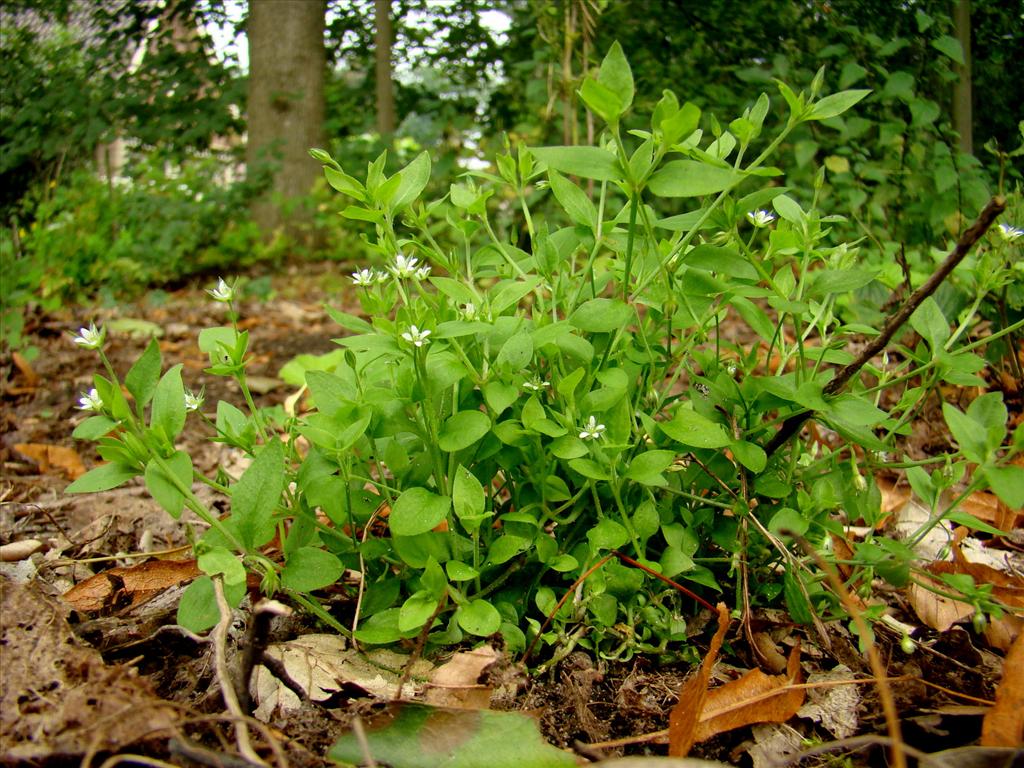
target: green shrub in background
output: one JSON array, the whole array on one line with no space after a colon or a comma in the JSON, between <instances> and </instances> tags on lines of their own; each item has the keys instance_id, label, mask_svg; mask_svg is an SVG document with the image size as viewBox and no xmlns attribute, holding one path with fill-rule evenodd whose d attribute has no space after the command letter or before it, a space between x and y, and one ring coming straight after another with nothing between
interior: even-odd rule
<instances>
[{"instance_id":1,"label":"green shrub in background","mask_svg":"<svg viewBox=\"0 0 1024 768\"><path fill-rule=\"evenodd\" d=\"M236 380L246 408L222 401L209 414L184 385L181 364L164 371L158 345L153 342L122 379L103 354L104 331L84 327L74 342L99 353L105 369L80 404L93 414L76 428L75 437L97 441L105 463L74 482L68 492L105 491L138 476L172 517L189 507L208 527L195 544L202 577L185 590L178 621L198 631L216 622L218 589L236 606L245 596L247 572L258 575L264 592L285 594L337 630L372 645L419 637L439 646L500 633L513 652L537 641L558 657L580 646L606 658L686 654L686 622L697 603L663 581L685 583L704 600L724 597L739 611L783 602L797 622L844 617L837 597L823 588L816 564L790 537L797 533L825 553L846 522L859 521L870 529L851 557L851 588L869 589L875 576L904 586L916 569L912 546L884 535L875 470L904 468L915 494L935 513L917 536L948 518L994 531L958 508L975 489L989 486L1010 506L1024 505L1024 470L1010 462L1024 447L1024 427L1008 435L1001 393L984 394L964 412L946 403L943 414L960 448L948 455L908 462L894 452L894 442L929 392L918 381L974 382L984 363L963 333L977 317L947 318L934 300L925 301L910 321L922 340L912 349L898 347L883 367L870 363L837 394L827 389L837 367L855 362L847 346L875 329L846 323L833 312L839 297L876 280L881 271L850 244L829 244L830 227L843 221L817 207L822 176L803 206L781 183L783 171L769 164L797 127L838 117L868 96L862 89L821 96L822 74L803 92L777 84L789 115L775 128L766 127L772 100L763 93L724 130L701 132L701 109L665 92L643 128L623 130L636 93L632 73L617 44L579 94L606 126L598 147L511 148L496 159L496 173L480 173L452 185L443 199L419 201L432 173L427 152L389 176L382 155L357 179L325 152L315 150L331 186L349 197L343 215L374 225L369 243L378 262L351 275L369 320L337 310L332 314L346 332L336 353L306 363L303 381L315 407L307 413L257 409L246 384L248 334L235 324L234 288L222 280L210 295L228 306L232 323L202 330L198 345L210 356L209 372ZM238 476L200 474L177 444L192 411L253 463ZM525 249L495 229L490 203L498 189L521 210L528 237ZM834 441L800 437L771 445L780 421L811 412ZM330 613L309 593L335 584L348 567L362 576L338 615ZM199 481L230 498L230 515L222 520L193 493ZM983 588L951 583L984 613L1004 610ZM552 197L557 216L532 215L529 199L539 187ZM993 248L1001 259L1020 242L1013 229ZM282 557L272 559L265 547L277 535ZM945 490L954 500L939 510Z\"/></svg>"}]
</instances>

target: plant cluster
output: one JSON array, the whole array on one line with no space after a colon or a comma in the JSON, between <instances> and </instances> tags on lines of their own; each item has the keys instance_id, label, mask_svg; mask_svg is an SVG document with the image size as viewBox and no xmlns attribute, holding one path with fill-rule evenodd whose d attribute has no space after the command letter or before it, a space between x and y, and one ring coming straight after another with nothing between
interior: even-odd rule
<instances>
[{"instance_id":1,"label":"plant cluster","mask_svg":"<svg viewBox=\"0 0 1024 768\"><path fill-rule=\"evenodd\" d=\"M853 549L851 587L861 588L877 575L899 585L912 578L914 549L881 533L880 493L872 477L879 468L907 468L912 487L934 512L927 529L948 518L981 524L956 508L971 491L988 485L1012 507L1024 503L1024 470L1009 463L1024 447L1024 429L1008 437L1001 394L984 394L964 412L947 403L944 412L959 451L921 462L902 461L892 448L935 382L976 383L982 342L964 343L974 316L959 319L955 331L934 300L925 301L910 321L922 340L868 365L838 393L827 388L838 366L855 361L848 347L876 329L842 322L835 311L840 298L878 278L855 245L829 242L838 217L819 212L822 170L806 208L790 195L770 161L786 138L801 125L835 119L868 95L857 89L821 96L822 73L805 92L777 84L789 115L774 129L765 128L772 101L763 93L736 119L701 130L701 109L665 91L644 128L623 129L634 100L634 76L616 44L579 96L605 124L599 147L510 148L496 158L496 173L466 174L441 200L419 201L432 169L426 152L389 177L381 155L359 180L318 149L329 184L352 200L342 215L373 224L376 261L351 275L365 316L331 311L344 332L338 352L303 366L308 409L260 410L246 387L248 333L234 323L201 331L198 345L210 356L210 373L235 379L246 408L219 401L212 419L183 385L180 364L164 371L154 342L122 380L102 355L103 330L85 328L75 342L99 351L105 368L81 406L96 413L76 428L76 437L97 440L105 463L71 484L71 492L103 490L138 476L172 516L189 507L208 528L194 543L204 576L186 589L178 621L199 631L217 620L212 578L220 578L237 606L253 573L266 593L283 591L331 626L371 645L418 637L437 645L500 633L513 652L537 641L564 654L579 646L609 658L685 652L686 622L696 602L665 581L686 583L695 594L722 596L742 611L782 600L796 621L842 616L841 607L795 536L826 552L846 522L860 521L873 531ZM187 453L176 447L191 410L252 462L240 476L197 474ZM336 583L347 568L361 575L344 615L330 613L309 593ZM499 190L521 210L527 237L497 230L489 201ZM812 413L818 425L776 449L770 442L781 422ZM192 492L197 480L230 497L230 515L222 520ZM542 188L560 214L544 219L531 213L530 199ZM233 312L234 288L223 280L210 294ZM1020 248L1013 229L992 237L993 249ZM954 504L940 511L938 498L956 488Z\"/></svg>"}]
</instances>

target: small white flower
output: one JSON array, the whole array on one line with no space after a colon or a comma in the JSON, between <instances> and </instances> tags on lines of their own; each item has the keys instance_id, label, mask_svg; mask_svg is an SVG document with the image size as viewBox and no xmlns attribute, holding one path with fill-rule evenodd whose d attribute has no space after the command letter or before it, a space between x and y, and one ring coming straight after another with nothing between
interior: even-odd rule
<instances>
[{"instance_id":1,"label":"small white flower","mask_svg":"<svg viewBox=\"0 0 1024 768\"><path fill-rule=\"evenodd\" d=\"M362 287L369 287L373 285L377 277L373 270L366 268L352 273L352 281L354 285Z\"/></svg>"},{"instance_id":2,"label":"small white flower","mask_svg":"<svg viewBox=\"0 0 1024 768\"><path fill-rule=\"evenodd\" d=\"M93 411L98 412L102 411L103 403L96 388L92 388L88 393L83 393L79 401L79 409L87 411Z\"/></svg>"},{"instance_id":3,"label":"small white flower","mask_svg":"<svg viewBox=\"0 0 1024 768\"><path fill-rule=\"evenodd\" d=\"M478 316L478 311L473 303L466 303L463 307L462 313L463 318L468 321L475 320Z\"/></svg>"},{"instance_id":4,"label":"small white flower","mask_svg":"<svg viewBox=\"0 0 1024 768\"><path fill-rule=\"evenodd\" d=\"M420 330L416 325L411 325L409 331L402 333L402 338L411 343L417 348L422 347L429 343L428 337L432 332L427 329Z\"/></svg>"},{"instance_id":5,"label":"small white flower","mask_svg":"<svg viewBox=\"0 0 1024 768\"><path fill-rule=\"evenodd\" d=\"M234 288L226 283L225 279L219 278L217 286L213 289L207 289L207 291L215 301L225 303L231 302L235 295Z\"/></svg>"},{"instance_id":6,"label":"small white flower","mask_svg":"<svg viewBox=\"0 0 1024 768\"><path fill-rule=\"evenodd\" d=\"M766 226L776 219L775 215L765 210L758 210L749 212L745 215L748 219L755 227L762 228Z\"/></svg>"},{"instance_id":7,"label":"small white flower","mask_svg":"<svg viewBox=\"0 0 1024 768\"><path fill-rule=\"evenodd\" d=\"M593 440L600 439L606 428L604 424L599 424L592 414L579 434L580 439L587 440Z\"/></svg>"},{"instance_id":8,"label":"small white flower","mask_svg":"<svg viewBox=\"0 0 1024 768\"><path fill-rule=\"evenodd\" d=\"M1024 236L1024 230L1012 226L1001 222L998 226L999 233L1003 240L1007 242L1014 242L1023 236Z\"/></svg>"},{"instance_id":9,"label":"small white flower","mask_svg":"<svg viewBox=\"0 0 1024 768\"><path fill-rule=\"evenodd\" d=\"M522 383L524 388L535 392L539 392L551 386L549 382L541 380L539 376L535 376L531 379Z\"/></svg>"},{"instance_id":10,"label":"small white flower","mask_svg":"<svg viewBox=\"0 0 1024 768\"><path fill-rule=\"evenodd\" d=\"M198 394L186 390L184 396L185 408L187 412L198 411L202 406L204 402L204 395L202 391Z\"/></svg>"},{"instance_id":11,"label":"small white flower","mask_svg":"<svg viewBox=\"0 0 1024 768\"><path fill-rule=\"evenodd\" d=\"M78 335L73 337L73 342L85 349L96 350L101 349L104 343L106 334L106 329L102 327L98 329L94 323L90 323L88 327L83 327L79 329Z\"/></svg>"},{"instance_id":12,"label":"small white flower","mask_svg":"<svg viewBox=\"0 0 1024 768\"><path fill-rule=\"evenodd\" d=\"M417 269L414 276L416 280L421 281L426 279L429 275L432 267L425 265Z\"/></svg>"},{"instance_id":13,"label":"small white flower","mask_svg":"<svg viewBox=\"0 0 1024 768\"><path fill-rule=\"evenodd\" d=\"M397 254L394 265L388 268L392 274L399 278L409 278L415 276L419 267L419 260L414 257L407 257L402 254Z\"/></svg>"}]
</instances>

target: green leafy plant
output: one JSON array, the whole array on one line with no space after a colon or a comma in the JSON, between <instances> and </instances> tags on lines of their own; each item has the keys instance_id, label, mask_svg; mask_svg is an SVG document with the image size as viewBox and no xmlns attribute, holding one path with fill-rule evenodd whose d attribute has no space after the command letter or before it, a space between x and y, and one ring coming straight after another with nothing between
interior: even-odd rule
<instances>
[{"instance_id":1,"label":"green leafy plant","mask_svg":"<svg viewBox=\"0 0 1024 768\"><path fill-rule=\"evenodd\" d=\"M351 277L366 317L331 310L345 333L335 354L290 363L313 407L295 415L257 409L246 384L248 334L235 324L205 329L198 338L213 373L235 379L247 410L221 400L211 423L219 440L253 458L240 477L205 478L175 444L186 424L186 397L179 365L160 375L159 349L151 344L121 384L108 363L82 407L101 411L78 427L76 436L99 440L105 463L72 484L70 491L101 490L141 475L153 496L174 516L189 506L210 528L195 544L202 570L222 576L235 603L242 598L247 572L256 572L265 591L283 590L335 628L373 645L420 637L438 645L500 633L513 651L539 641L561 655L581 646L608 658L685 653L686 618L695 606L692 594L727 594L739 611L782 600L797 621L843 615L810 558L793 546L794 533L823 550L846 521L881 522L880 499L871 471L880 466L908 466L887 455L928 392L921 377L958 383L977 377L980 341L964 344L933 300L918 300L911 322L922 343L897 349L888 364L856 359L846 347L878 331L837 319L837 299L877 279L854 245L828 242L835 217L818 212L814 187L806 209L789 193L769 159L798 125L836 118L868 95L857 89L821 96L822 72L806 92L777 85L789 115L769 131L770 98L764 93L728 124L707 116L666 91L644 129L622 130L635 95L631 70L618 44L580 89L580 98L607 125L598 147L509 148L496 159L496 173L469 173L440 200L420 202L432 168L426 152L389 177L382 154L356 179L323 150L313 150L331 186L351 199L342 215L374 225L368 246L385 267L358 269ZM988 485L1009 502L1018 498L1022 471L1008 462L1023 448L1020 428L1007 445L1005 406L996 392L946 414L959 447L949 485L972 470L971 489ZM875 574L905 583L915 558L910 546L877 533L855 551L856 583ZM362 574L346 629L308 594L337 580L345 567ZM189 587L179 609L180 623L201 630L217 618L208 577ZM489 204L498 192L521 209L527 238L498 229ZM230 497L231 515L220 521L190 491L195 479ZM537 189L550 194L559 215L542 219L530 213ZM222 281L210 294L233 310L233 287ZM102 351L102 332L86 328L76 341ZM786 431L814 415L817 429ZM929 525L958 514L955 503ZM277 536L279 559L264 549Z\"/></svg>"}]
</instances>

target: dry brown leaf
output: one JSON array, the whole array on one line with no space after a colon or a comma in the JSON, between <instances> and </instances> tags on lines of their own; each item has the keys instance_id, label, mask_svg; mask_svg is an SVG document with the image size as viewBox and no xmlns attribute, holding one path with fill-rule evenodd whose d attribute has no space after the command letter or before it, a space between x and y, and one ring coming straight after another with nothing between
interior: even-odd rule
<instances>
[{"instance_id":1,"label":"dry brown leaf","mask_svg":"<svg viewBox=\"0 0 1024 768\"><path fill-rule=\"evenodd\" d=\"M973 614L974 608L968 603L943 596L931 590L934 589L948 590L947 586L933 579L921 576L918 583L913 583L909 586L907 594L908 600L922 622L938 632L945 632L955 624L968 618Z\"/></svg>"},{"instance_id":2,"label":"dry brown leaf","mask_svg":"<svg viewBox=\"0 0 1024 768\"><path fill-rule=\"evenodd\" d=\"M1024 609L1024 579L981 563L974 563L967 560L961 551L957 541L951 545L953 562L943 561L934 562L926 566L926 570L938 577L944 574L969 574L977 584L992 584L992 597L1013 609ZM971 616L975 608L969 603L940 595L927 589L928 585L943 591L949 591L948 587L937 579L922 577L919 584L912 584L908 591L908 599L922 621L937 631L944 632L954 624ZM991 621L987 627L985 635L990 645L1006 652L1015 638L1020 635L1024 620L1011 614Z\"/></svg>"},{"instance_id":3,"label":"dry brown leaf","mask_svg":"<svg viewBox=\"0 0 1024 768\"><path fill-rule=\"evenodd\" d=\"M436 669L426 690L426 703L437 706L471 709L488 709L490 704L491 686L479 684L480 675L499 658L500 654L493 647L483 646L472 651L456 653L447 663Z\"/></svg>"},{"instance_id":4,"label":"dry brown leaf","mask_svg":"<svg viewBox=\"0 0 1024 768\"><path fill-rule=\"evenodd\" d=\"M59 469L71 480L77 479L87 471L79 454L72 448L56 445L41 443L21 443L14 446L17 451L33 460L39 465L40 473L48 473L51 468Z\"/></svg>"},{"instance_id":5,"label":"dry brown leaf","mask_svg":"<svg viewBox=\"0 0 1024 768\"><path fill-rule=\"evenodd\" d=\"M881 495L881 512L884 514L889 514L898 510L904 506L912 497L912 490L907 486L898 485L896 482L884 477L876 477L875 480Z\"/></svg>"},{"instance_id":6,"label":"dry brown leaf","mask_svg":"<svg viewBox=\"0 0 1024 768\"><path fill-rule=\"evenodd\" d=\"M1018 635L1005 659L1003 676L996 693L996 703L983 718L981 741L981 746L1012 747L1024 747L1024 636Z\"/></svg>"},{"instance_id":7,"label":"dry brown leaf","mask_svg":"<svg viewBox=\"0 0 1024 768\"><path fill-rule=\"evenodd\" d=\"M27 387L32 388L36 388L40 381L40 377L34 370L28 360L18 352L12 352L12 361L24 379Z\"/></svg>"},{"instance_id":8,"label":"dry brown leaf","mask_svg":"<svg viewBox=\"0 0 1024 768\"><path fill-rule=\"evenodd\" d=\"M986 522L998 527L998 522L1000 518L1000 503L995 494L985 491L979 491L972 494L961 503L960 509ZM1010 530L1008 527L1001 530Z\"/></svg>"},{"instance_id":9,"label":"dry brown leaf","mask_svg":"<svg viewBox=\"0 0 1024 768\"><path fill-rule=\"evenodd\" d=\"M751 670L739 678L709 692L695 735L695 741L700 742L724 732L756 723L782 723L793 717L802 705L806 694L805 689L790 687L802 682L800 663L800 649L798 644L790 651L786 674L770 676L758 669Z\"/></svg>"},{"instance_id":10,"label":"dry brown leaf","mask_svg":"<svg viewBox=\"0 0 1024 768\"><path fill-rule=\"evenodd\" d=\"M121 609L141 602L168 588L197 577L200 573L195 560L151 560L134 566L114 568L95 575L71 588L62 598L76 610L84 612Z\"/></svg>"},{"instance_id":11,"label":"dry brown leaf","mask_svg":"<svg viewBox=\"0 0 1024 768\"><path fill-rule=\"evenodd\" d=\"M671 711L669 721L669 743L668 756L673 757L685 757L695 742L698 724L706 702L711 672L730 624L729 611L723 602L715 606L718 613L718 628L712 640L708 651L697 673L689 678L681 687L678 701Z\"/></svg>"}]
</instances>

